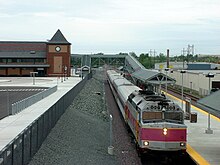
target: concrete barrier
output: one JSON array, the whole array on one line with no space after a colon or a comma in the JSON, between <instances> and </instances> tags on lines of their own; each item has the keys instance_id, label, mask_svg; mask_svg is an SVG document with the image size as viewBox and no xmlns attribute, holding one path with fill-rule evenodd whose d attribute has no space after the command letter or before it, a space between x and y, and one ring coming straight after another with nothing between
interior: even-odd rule
<instances>
[{"instance_id":1,"label":"concrete barrier","mask_svg":"<svg viewBox=\"0 0 220 165\"><path fill-rule=\"evenodd\" d=\"M65 111L71 104L74 99L84 86L86 84L87 80L91 78L91 75L87 75L86 77L70 90L63 96L54 104L40 116L29 125L7 145L1 150L0 151L0 165L24 165L28 164L31 159L36 153L47 136L55 125L56 123ZM26 106L22 106L22 104L15 105L20 108Z\"/></svg>"},{"instance_id":2,"label":"concrete barrier","mask_svg":"<svg viewBox=\"0 0 220 165\"><path fill-rule=\"evenodd\" d=\"M52 87L46 90L29 97L15 103L13 103L10 111L10 115L14 115L20 112L26 108L32 105L48 96L53 93L57 91L57 86L53 86L55 87Z\"/></svg>"}]
</instances>

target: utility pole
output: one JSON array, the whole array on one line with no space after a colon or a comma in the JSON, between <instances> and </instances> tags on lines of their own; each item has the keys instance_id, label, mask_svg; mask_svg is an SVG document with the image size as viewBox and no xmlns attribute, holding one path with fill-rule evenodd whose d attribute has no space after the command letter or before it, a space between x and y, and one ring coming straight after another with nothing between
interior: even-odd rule
<instances>
[{"instance_id":1,"label":"utility pole","mask_svg":"<svg viewBox=\"0 0 220 165\"><path fill-rule=\"evenodd\" d=\"M149 51L149 56L151 57L153 52L151 48Z\"/></svg>"},{"instance_id":2,"label":"utility pole","mask_svg":"<svg viewBox=\"0 0 220 165\"><path fill-rule=\"evenodd\" d=\"M189 63L189 57L190 55L194 55L194 45L192 45L188 44L187 51L187 63Z\"/></svg>"},{"instance_id":3,"label":"utility pole","mask_svg":"<svg viewBox=\"0 0 220 165\"><path fill-rule=\"evenodd\" d=\"M153 67L155 70L155 58L156 52L154 48L154 60Z\"/></svg>"},{"instance_id":4,"label":"utility pole","mask_svg":"<svg viewBox=\"0 0 220 165\"><path fill-rule=\"evenodd\" d=\"M149 54L149 56L153 58L153 68L155 68L155 58L156 52L154 48L154 50L150 49Z\"/></svg>"},{"instance_id":5,"label":"utility pole","mask_svg":"<svg viewBox=\"0 0 220 165\"><path fill-rule=\"evenodd\" d=\"M184 59L186 50L185 49L184 47L182 51L181 50L181 54L183 57L183 70L184 68L185 60Z\"/></svg>"}]
</instances>

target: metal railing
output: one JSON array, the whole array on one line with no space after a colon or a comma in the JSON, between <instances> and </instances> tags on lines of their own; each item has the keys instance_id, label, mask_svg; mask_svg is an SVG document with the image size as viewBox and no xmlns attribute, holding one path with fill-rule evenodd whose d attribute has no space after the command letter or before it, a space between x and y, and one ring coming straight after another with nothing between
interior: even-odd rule
<instances>
[{"instance_id":1,"label":"metal railing","mask_svg":"<svg viewBox=\"0 0 220 165\"><path fill-rule=\"evenodd\" d=\"M29 97L17 102L13 103L10 110L10 115L16 115L14 114L18 113L28 107L43 99L53 93L57 91L57 86L53 86L55 87L52 87L46 90Z\"/></svg>"},{"instance_id":2,"label":"metal railing","mask_svg":"<svg viewBox=\"0 0 220 165\"><path fill-rule=\"evenodd\" d=\"M91 78L91 74L89 74L79 83L75 86L63 96L55 103L45 112L28 126L9 143L5 148L0 151L0 165L24 165L28 164L31 159L36 153L51 130L62 115L72 102L74 99L84 86L86 84L87 80Z\"/></svg>"}]
</instances>

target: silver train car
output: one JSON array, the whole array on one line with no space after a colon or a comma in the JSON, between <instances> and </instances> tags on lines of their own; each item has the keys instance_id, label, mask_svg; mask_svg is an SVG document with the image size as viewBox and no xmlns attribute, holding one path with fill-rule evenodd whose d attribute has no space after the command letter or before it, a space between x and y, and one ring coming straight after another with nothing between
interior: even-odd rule
<instances>
[{"instance_id":1,"label":"silver train car","mask_svg":"<svg viewBox=\"0 0 220 165\"><path fill-rule=\"evenodd\" d=\"M156 151L179 151L185 153L186 149L187 135L187 128L184 122L184 113L182 109L176 104L172 101L152 91L144 91L139 88L126 79L119 73L113 70L107 70L108 81L116 101L123 117L126 123L131 130L135 138L136 145L138 153L143 153L151 150Z\"/></svg>"}]
</instances>

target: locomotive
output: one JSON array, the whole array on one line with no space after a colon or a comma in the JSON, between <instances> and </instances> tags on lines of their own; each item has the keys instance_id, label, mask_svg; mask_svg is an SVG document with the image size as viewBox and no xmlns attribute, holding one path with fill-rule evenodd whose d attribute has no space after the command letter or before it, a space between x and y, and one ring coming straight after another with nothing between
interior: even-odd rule
<instances>
[{"instance_id":1,"label":"locomotive","mask_svg":"<svg viewBox=\"0 0 220 165\"><path fill-rule=\"evenodd\" d=\"M113 70L108 70L107 75L109 84L119 108L126 124L127 124L131 131L134 136L135 141L138 154L144 153L148 151L177 151L182 153L186 152L187 131L187 127L184 123L184 111L177 104L172 101L168 99L163 95L158 94L152 91L142 90L123 77L121 74Z\"/></svg>"}]
</instances>

